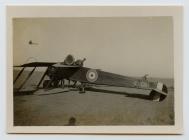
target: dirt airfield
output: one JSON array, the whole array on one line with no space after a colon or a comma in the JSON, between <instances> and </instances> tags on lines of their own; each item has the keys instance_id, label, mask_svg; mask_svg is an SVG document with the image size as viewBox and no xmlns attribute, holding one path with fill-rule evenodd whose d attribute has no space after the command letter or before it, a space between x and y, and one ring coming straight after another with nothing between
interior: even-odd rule
<instances>
[{"instance_id":1,"label":"dirt airfield","mask_svg":"<svg viewBox=\"0 0 189 140\"><path fill-rule=\"evenodd\" d=\"M149 99L149 91L140 89L123 88L103 86L99 86L87 90L86 93L80 94L77 89L69 88L58 88L46 90L42 89L33 92L26 90L20 93L14 93L14 126L54 126L77 125L83 126L98 125L174 125L174 93L172 88L169 88L168 95L164 101L160 102L154 102Z\"/></svg>"},{"instance_id":2,"label":"dirt airfield","mask_svg":"<svg viewBox=\"0 0 189 140\"><path fill-rule=\"evenodd\" d=\"M174 125L174 97L173 80L167 79L161 81L168 85L168 96L164 101L160 102L154 102L149 99L149 91L145 90L137 89L114 87L102 86L98 86L88 89L86 93L80 94L77 89L67 87L63 89L62 88L58 88L46 90L44 89L40 89L34 92L31 91L33 86L35 86L37 79L41 79L40 78L39 74L35 74L30 80L23 88L23 92L19 93L14 93L14 126L64 126L71 125L88 126L95 125L93 126L102 125Z\"/></svg>"}]
</instances>

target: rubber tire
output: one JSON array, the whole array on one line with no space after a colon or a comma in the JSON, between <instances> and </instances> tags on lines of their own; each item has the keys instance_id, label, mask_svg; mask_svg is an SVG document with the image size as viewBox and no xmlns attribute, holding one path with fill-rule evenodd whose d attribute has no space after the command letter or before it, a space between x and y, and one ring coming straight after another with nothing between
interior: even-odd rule
<instances>
[{"instance_id":1,"label":"rubber tire","mask_svg":"<svg viewBox=\"0 0 189 140\"><path fill-rule=\"evenodd\" d=\"M59 80L55 80L54 82L53 80L53 87L56 88L58 87L60 81Z\"/></svg>"}]
</instances>

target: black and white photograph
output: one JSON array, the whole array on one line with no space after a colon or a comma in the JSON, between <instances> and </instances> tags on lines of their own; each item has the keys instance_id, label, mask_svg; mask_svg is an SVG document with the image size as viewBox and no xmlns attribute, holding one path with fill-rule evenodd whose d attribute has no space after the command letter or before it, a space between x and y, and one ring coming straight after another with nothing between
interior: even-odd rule
<instances>
[{"instance_id":1,"label":"black and white photograph","mask_svg":"<svg viewBox=\"0 0 189 140\"><path fill-rule=\"evenodd\" d=\"M69 126L96 126L97 128L101 126L129 126L145 126L160 127L168 126L172 127L176 125L175 96L175 73L174 50L175 46L174 25L175 25L173 16L99 16L92 16L77 16L73 17L69 16L55 17L14 17L11 19L12 27L12 91L12 98L13 112L12 123L13 127L28 127L33 126L37 127L44 126L64 126L65 128Z\"/></svg>"}]
</instances>

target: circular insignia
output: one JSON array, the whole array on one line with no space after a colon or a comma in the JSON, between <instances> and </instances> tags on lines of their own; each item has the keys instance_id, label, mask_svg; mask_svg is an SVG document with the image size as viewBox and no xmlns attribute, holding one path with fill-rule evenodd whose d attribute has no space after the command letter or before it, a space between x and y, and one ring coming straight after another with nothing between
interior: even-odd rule
<instances>
[{"instance_id":1,"label":"circular insignia","mask_svg":"<svg viewBox=\"0 0 189 140\"><path fill-rule=\"evenodd\" d=\"M98 78L98 74L96 70L92 69L91 69L87 71L86 77L89 82L95 82Z\"/></svg>"}]
</instances>

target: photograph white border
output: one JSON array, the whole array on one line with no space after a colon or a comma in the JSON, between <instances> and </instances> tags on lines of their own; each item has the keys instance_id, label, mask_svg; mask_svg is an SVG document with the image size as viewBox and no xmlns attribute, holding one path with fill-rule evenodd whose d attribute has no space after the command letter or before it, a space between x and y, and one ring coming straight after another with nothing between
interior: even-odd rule
<instances>
[{"instance_id":1,"label":"photograph white border","mask_svg":"<svg viewBox=\"0 0 189 140\"><path fill-rule=\"evenodd\" d=\"M182 92L183 88L183 28L183 6L40 6L20 6L8 5L7 8L7 72L7 132L10 133L62 133L73 134L77 133L82 134L182 134L183 132L183 106L182 108L183 94ZM40 17L146 17L148 16L172 16L174 25L174 85L175 89L174 94L175 125L165 126L156 126L158 125L150 126L88 126L14 126L13 119L13 77L12 73L13 69L13 26L12 19L15 18Z\"/></svg>"}]
</instances>

